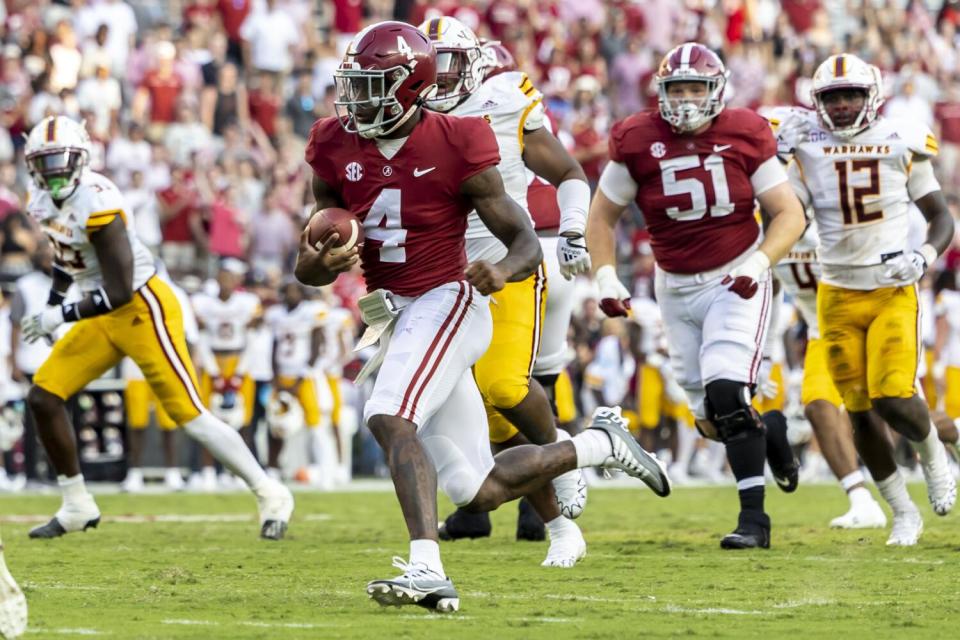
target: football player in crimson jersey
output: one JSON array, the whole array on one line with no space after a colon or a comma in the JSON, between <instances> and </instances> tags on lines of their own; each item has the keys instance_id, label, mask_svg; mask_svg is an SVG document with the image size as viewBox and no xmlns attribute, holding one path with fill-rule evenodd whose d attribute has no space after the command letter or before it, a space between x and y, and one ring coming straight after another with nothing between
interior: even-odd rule
<instances>
[{"instance_id":1,"label":"football player in crimson jersey","mask_svg":"<svg viewBox=\"0 0 960 640\"><path fill-rule=\"evenodd\" d=\"M537 238L522 209L507 196L496 166L500 159L494 133L483 118L446 116L421 109L424 100L436 90L436 55L428 37L409 24L388 21L370 26L355 37L335 75L340 117L321 119L313 126L305 155L314 172L313 189L318 209L340 206L355 212L363 222L366 239L362 249L330 254L336 234L319 247L311 246L303 232L295 275L304 283L318 286L330 283L360 260L369 292L359 303L373 343L378 338L381 350L370 362L381 367L363 417L384 451L411 539L409 561L394 560L402 576L369 582L366 592L382 605L414 604L446 612L459 608L459 596L444 571L438 547L436 491L438 484L456 505L483 512L542 487L557 475L586 466L612 466L644 481L660 495L669 494L669 480L657 461L633 441L614 408L597 413L591 428L567 442L516 447L491 457L485 410L470 368L486 349L491 337L490 294L533 273L543 258ZM480 259L467 265L464 251L467 214L474 209L508 250L496 263Z\"/></svg>"},{"instance_id":2,"label":"football player in crimson jersey","mask_svg":"<svg viewBox=\"0 0 960 640\"><path fill-rule=\"evenodd\" d=\"M789 446L782 421L765 425L749 402L757 381L772 295L770 268L788 252L804 230L804 213L776 156L776 144L766 120L747 110L722 108L727 73L720 59L704 45L686 42L666 54L656 75L660 109L637 113L614 125L609 140L610 162L605 168L591 207L587 235L604 312L610 316L627 315L629 294L615 275L614 227L626 206L634 200L645 217L657 266L655 287L677 380L685 390L702 434L723 441L739 492L741 509L737 529L722 539L722 548L769 547L770 521L764 510L764 463L768 457L778 484L787 492L796 488L797 466ZM755 197L770 222L762 239L754 215Z\"/></svg>"}]
</instances>

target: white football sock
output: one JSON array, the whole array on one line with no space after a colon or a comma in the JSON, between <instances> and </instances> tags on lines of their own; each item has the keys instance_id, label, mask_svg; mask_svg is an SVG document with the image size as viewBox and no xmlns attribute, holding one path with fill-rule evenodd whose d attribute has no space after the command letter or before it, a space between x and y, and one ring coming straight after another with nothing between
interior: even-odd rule
<instances>
[{"instance_id":1,"label":"white football sock","mask_svg":"<svg viewBox=\"0 0 960 640\"><path fill-rule=\"evenodd\" d=\"M184 425L185 431L202 445L218 460L235 474L243 479L251 490L257 493L269 480L238 432L206 410L197 417Z\"/></svg>"},{"instance_id":2,"label":"white football sock","mask_svg":"<svg viewBox=\"0 0 960 640\"><path fill-rule=\"evenodd\" d=\"M58 475L57 481L61 491L63 504L74 504L87 501L91 497L85 486L83 474L79 474L71 477L63 475Z\"/></svg>"},{"instance_id":3,"label":"white football sock","mask_svg":"<svg viewBox=\"0 0 960 640\"><path fill-rule=\"evenodd\" d=\"M556 432L557 436L555 442L567 441L572 439L572 436L565 430L557 427Z\"/></svg>"},{"instance_id":4,"label":"white football sock","mask_svg":"<svg viewBox=\"0 0 960 640\"><path fill-rule=\"evenodd\" d=\"M602 465L612 454L613 450L612 443L609 435L597 429L588 429L571 438L577 453L577 467L579 468Z\"/></svg>"},{"instance_id":5,"label":"white football sock","mask_svg":"<svg viewBox=\"0 0 960 640\"><path fill-rule=\"evenodd\" d=\"M697 432L681 421L676 421L677 439L677 454L675 462L683 471L687 471L695 449L697 437Z\"/></svg>"},{"instance_id":6,"label":"white football sock","mask_svg":"<svg viewBox=\"0 0 960 640\"><path fill-rule=\"evenodd\" d=\"M440 556L440 549L437 541L426 539L410 540L410 555L409 560L410 564L421 563L434 572L445 578L446 577Z\"/></svg>"},{"instance_id":7,"label":"white football sock","mask_svg":"<svg viewBox=\"0 0 960 640\"><path fill-rule=\"evenodd\" d=\"M865 478L862 472L858 469L839 479L842 488L849 494L858 485L863 485L865 482Z\"/></svg>"},{"instance_id":8,"label":"white football sock","mask_svg":"<svg viewBox=\"0 0 960 640\"><path fill-rule=\"evenodd\" d=\"M550 540L555 540L563 537L574 531L578 530L579 528L574 522L562 516L558 516L545 524Z\"/></svg>"},{"instance_id":9,"label":"white football sock","mask_svg":"<svg viewBox=\"0 0 960 640\"><path fill-rule=\"evenodd\" d=\"M939 439L937 429L932 423L930 429L926 437L920 441L911 441L922 463L927 464L934 461L943 455L943 446Z\"/></svg>"},{"instance_id":10,"label":"white football sock","mask_svg":"<svg viewBox=\"0 0 960 640\"><path fill-rule=\"evenodd\" d=\"M905 480L901 473L897 470L887 478L883 480L876 481L876 485L881 494L891 507L895 513L906 513L919 511L911 499L907 491Z\"/></svg>"}]
</instances>

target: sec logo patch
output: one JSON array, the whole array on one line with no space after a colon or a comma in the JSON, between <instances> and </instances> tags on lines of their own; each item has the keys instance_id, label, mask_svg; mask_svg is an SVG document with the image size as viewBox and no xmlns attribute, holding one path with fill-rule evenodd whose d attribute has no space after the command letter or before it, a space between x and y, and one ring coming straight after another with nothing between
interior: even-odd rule
<instances>
[{"instance_id":1,"label":"sec logo patch","mask_svg":"<svg viewBox=\"0 0 960 640\"><path fill-rule=\"evenodd\" d=\"M661 158L665 155L667 150L665 144L661 142L655 142L650 146L650 151L651 155L655 158Z\"/></svg>"},{"instance_id":2,"label":"sec logo patch","mask_svg":"<svg viewBox=\"0 0 960 640\"><path fill-rule=\"evenodd\" d=\"M357 182L363 177L363 168L358 162L350 162L345 169L345 174L348 181Z\"/></svg>"}]
</instances>

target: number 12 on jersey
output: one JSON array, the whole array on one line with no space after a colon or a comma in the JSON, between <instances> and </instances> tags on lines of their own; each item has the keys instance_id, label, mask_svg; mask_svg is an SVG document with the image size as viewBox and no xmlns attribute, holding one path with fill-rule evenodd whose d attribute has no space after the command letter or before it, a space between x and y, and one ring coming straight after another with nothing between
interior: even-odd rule
<instances>
[{"instance_id":1,"label":"number 12 on jersey","mask_svg":"<svg viewBox=\"0 0 960 640\"><path fill-rule=\"evenodd\" d=\"M731 214L735 208L730 199L728 184L723 164L723 157L717 154L711 154L704 159L702 166L710 174L715 202L708 207L706 192L703 182L695 177L677 179L677 172L699 168L701 164L699 155L681 156L660 161L664 196L682 195L689 195L693 207L682 210L678 207L667 207L666 212L670 218L681 221L699 220L708 213L713 217L721 217Z\"/></svg>"}]
</instances>

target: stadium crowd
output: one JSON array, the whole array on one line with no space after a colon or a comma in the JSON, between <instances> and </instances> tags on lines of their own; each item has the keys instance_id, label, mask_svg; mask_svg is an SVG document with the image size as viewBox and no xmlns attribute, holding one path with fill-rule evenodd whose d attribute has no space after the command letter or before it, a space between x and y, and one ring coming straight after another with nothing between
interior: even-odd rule
<instances>
[{"instance_id":1,"label":"stadium crowd","mask_svg":"<svg viewBox=\"0 0 960 640\"><path fill-rule=\"evenodd\" d=\"M939 174L955 219L960 213L960 0L685 0L602 1L598 0L334 0L326 3L309 0L8 0L0 3L0 278L7 300L42 261L42 239L23 211L28 178L22 157L23 135L47 115L65 114L85 121L96 150L90 166L114 180L124 193L141 239L185 289L196 291L227 257L247 263L246 286L260 295L265 306L276 304L284 275L291 273L300 234L310 210L310 168L302 161L305 142L314 119L334 114L333 72L347 43L365 24L394 17L416 24L435 15L454 15L485 38L503 41L545 97L563 140L595 186L607 156L607 132L614 121L657 103L652 78L662 54L678 43L697 39L721 53L731 73L726 95L731 105L754 108L790 104L809 106L810 76L820 60L843 49L880 66L888 95L884 111L919 118L932 127L940 140ZM604 318L585 279L571 331L571 379L581 416L595 398L636 409L636 370L650 355L639 349L629 322ZM652 297L653 260L640 212L635 210L619 229L620 275L639 299ZM932 349L937 341L933 296L943 287L952 288L960 263L960 240L927 276L931 314L925 341ZM357 315L356 300L365 292L359 272L337 280L326 300ZM803 329L786 319L783 369L799 366ZM621 381L599 374L598 343L611 335ZM2 317L0 353L10 357L10 305ZM6 367L8 391L27 374L21 361ZM938 380L932 380L928 395L936 402Z\"/></svg>"}]
</instances>

